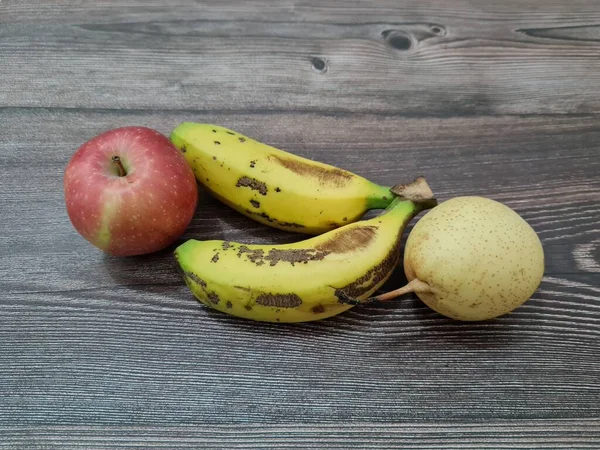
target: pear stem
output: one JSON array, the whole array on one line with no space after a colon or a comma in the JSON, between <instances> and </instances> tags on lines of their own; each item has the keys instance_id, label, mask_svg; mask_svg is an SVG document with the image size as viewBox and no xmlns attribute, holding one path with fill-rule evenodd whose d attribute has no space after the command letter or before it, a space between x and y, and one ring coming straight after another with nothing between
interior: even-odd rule
<instances>
[{"instance_id":1,"label":"pear stem","mask_svg":"<svg viewBox=\"0 0 600 450\"><path fill-rule=\"evenodd\" d=\"M112 158L113 163L115 163L118 169L118 175L119 177L123 177L127 175L127 173L124 167L120 158L120 157L115 155Z\"/></svg>"},{"instance_id":2,"label":"pear stem","mask_svg":"<svg viewBox=\"0 0 600 450\"><path fill-rule=\"evenodd\" d=\"M404 286L400 288L366 299L365 302L378 301L388 301L396 298L402 295L412 292L418 293L421 292L431 292L431 287L426 283L422 281L417 278L415 278L408 283Z\"/></svg>"},{"instance_id":3,"label":"pear stem","mask_svg":"<svg viewBox=\"0 0 600 450\"><path fill-rule=\"evenodd\" d=\"M390 190L393 194L405 200L409 200L415 203L425 210L432 208L438 204L438 203L424 176L418 176L413 182L406 184L398 184L392 187Z\"/></svg>"},{"instance_id":4,"label":"pear stem","mask_svg":"<svg viewBox=\"0 0 600 450\"><path fill-rule=\"evenodd\" d=\"M369 303L377 301L388 301L396 298L402 295L412 292L418 293L433 292L432 288L427 283L415 278L402 287L379 295L367 298L362 300L352 297L346 295L342 292L336 292L339 302L351 305L357 305Z\"/></svg>"}]
</instances>

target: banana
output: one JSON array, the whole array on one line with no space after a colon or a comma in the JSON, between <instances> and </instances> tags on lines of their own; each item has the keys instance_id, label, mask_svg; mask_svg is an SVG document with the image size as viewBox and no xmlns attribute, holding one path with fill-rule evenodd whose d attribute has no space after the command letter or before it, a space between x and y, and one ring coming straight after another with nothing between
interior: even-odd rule
<instances>
[{"instance_id":1,"label":"banana","mask_svg":"<svg viewBox=\"0 0 600 450\"><path fill-rule=\"evenodd\" d=\"M390 188L376 184L362 177L339 168L297 156L262 143L223 127L215 125L183 122L172 131L170 138L174 145L181 150L193 170L197 180L217 198L234 209L260 223L284 230L308 234L320 234L360 219L368 210L386 208L394 198Z\"/></svg>"},{"instance_id":2,"label":"banana","mask_svg":"<svg viewBox=\"0 0 600 450\"><path fill-rule=\"evenodd\" d=\"M411 199L396 198L379 216L352 223L320 235L296 243L280 245L245 244L218 240L201 241L190 239L176 248L174 254L186 284L196 298L209 307L236 316L257 321L278 322L302 322L323 319L348 310L358 300L370 297L389 277L399 262L401 236L408 222L422 210L435 206L436 202L423 177L402 189Z\"/></svg>"}]
</instances>

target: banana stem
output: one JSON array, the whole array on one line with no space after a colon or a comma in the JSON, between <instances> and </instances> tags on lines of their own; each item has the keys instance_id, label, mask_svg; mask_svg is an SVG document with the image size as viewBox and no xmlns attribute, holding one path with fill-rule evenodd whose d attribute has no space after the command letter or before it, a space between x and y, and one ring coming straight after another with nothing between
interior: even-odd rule
<instances>
[{"instance_id":1,"label":"banana stem","mask_svg":"<svg viewBox=\"0 0 600 450\"><path fill-rule=\"evenodd\" d=\"M430 209L437 205L437 201L424 176L418 176L412 183L406 184L398 184L392 187L390 190L393 194L402 199L411 201L418 205L423 209Z\"/></svg>"}]
</instances>

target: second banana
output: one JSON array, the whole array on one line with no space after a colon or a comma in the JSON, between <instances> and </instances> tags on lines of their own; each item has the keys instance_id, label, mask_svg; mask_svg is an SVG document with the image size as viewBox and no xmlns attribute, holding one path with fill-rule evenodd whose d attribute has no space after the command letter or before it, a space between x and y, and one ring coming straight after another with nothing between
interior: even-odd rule
<instances>
[{"instance_id":1,"label":"second banana","mask_svg":"<svg viewBox=\"0 0 600 450\"><path fill-rule=\"evenodd\" d=\"M375 292L389 277L399 262L401 236L407 224L419 212L436 204L424 179L420 178L400 191L409 199L396 198L380 215L368 220L362 220L296 243L281 245L254 245L214 240L203 241L189 240L176 249L175 256L187 285L197 299L210 307L229 314L253 320L276 322L300 322L318 320L341 313Z\"/></svg>"}]
</instances>

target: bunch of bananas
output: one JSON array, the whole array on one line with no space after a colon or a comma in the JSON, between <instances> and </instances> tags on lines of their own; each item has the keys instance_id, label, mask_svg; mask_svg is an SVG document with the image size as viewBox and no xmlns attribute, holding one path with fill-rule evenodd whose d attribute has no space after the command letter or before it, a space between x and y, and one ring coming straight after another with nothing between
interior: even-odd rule
<instances>
[{"instance_id":1,"label":"bunch of bananas","mask_svg":"<svg viewBox=\"0 0 600 450\"><path fill-rule=\"evenodd\" d=\"M210 307L236 316L259 321L280 322L299 322L323 319L343 312L371 296L390 276L400 260L400 241L406 225L420 212L436 205L436 201L424 178L420 177L410 184L391 187L381 186L355 174L332 166L300 157L256 141L234 131L215 125L184 122L173 130L170 139L184 155L199 182L217 198L239 212L258 222L280 229L316 236L291 244L279 245L254 245L218 240L199 241L192 238L175 249L175 256L187 285L196 298ZM374 218L361 220L367 211L381 208L383 212Z\"/></svg>"}]
</instances>

